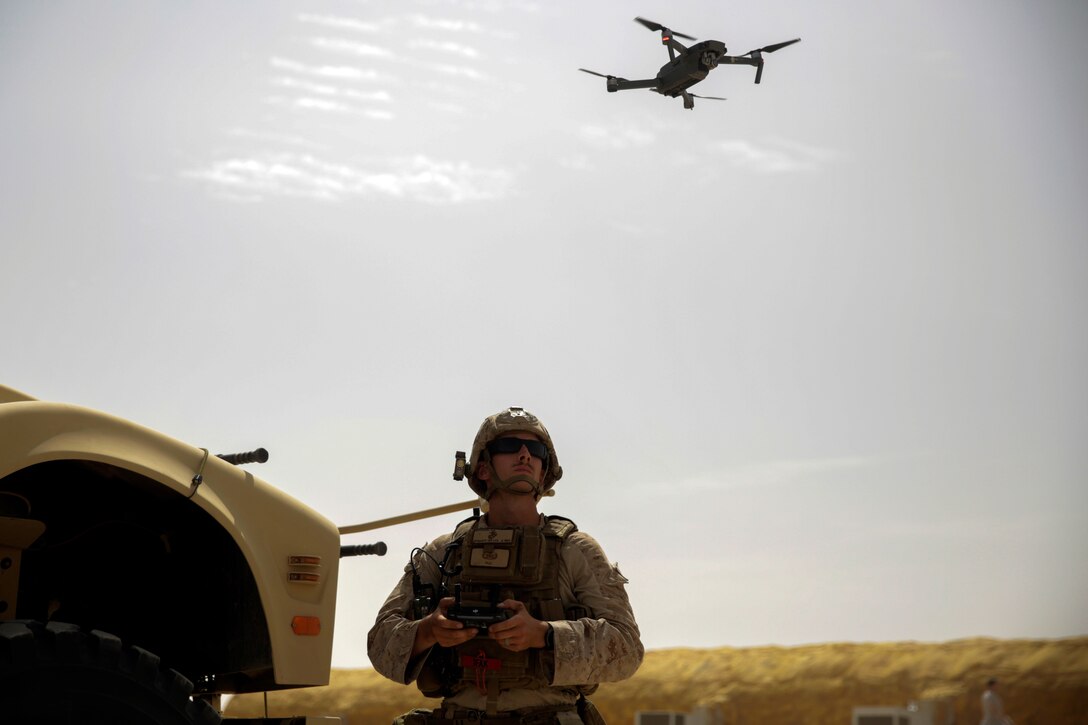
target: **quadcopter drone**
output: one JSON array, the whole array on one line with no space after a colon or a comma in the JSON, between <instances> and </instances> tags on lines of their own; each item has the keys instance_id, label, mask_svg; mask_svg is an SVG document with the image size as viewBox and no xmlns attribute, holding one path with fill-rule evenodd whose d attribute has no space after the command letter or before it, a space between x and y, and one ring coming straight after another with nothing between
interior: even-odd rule
<instances>
[{"instance_id":1,"label":"quadcopter drone","mask_svg":"<svg viewBox=\"0 0 1088 725\"><path fill-rule=\"evenodd\" d=\"M715 40L702 41L687 48L674 38L682 38L694 41L695 37L672 31L661 24L637 16L634 20L652 31L660 31L662 44L668 47L670 61L661 68L655 78L634 81L581 68L583 72L605 78L608 92L631 89L648 89L669 97L682 96L685 109L694 109L694 98L727 100L719 97L701 96L688 92L688 88L706 78L709 72L721 64L742 64L756 67L755 83L760 83L764 64L763 53L771 53L800 41L799 38L762 47L739 56L728 56L725 44Z\"/></svg>"}]
</instances>

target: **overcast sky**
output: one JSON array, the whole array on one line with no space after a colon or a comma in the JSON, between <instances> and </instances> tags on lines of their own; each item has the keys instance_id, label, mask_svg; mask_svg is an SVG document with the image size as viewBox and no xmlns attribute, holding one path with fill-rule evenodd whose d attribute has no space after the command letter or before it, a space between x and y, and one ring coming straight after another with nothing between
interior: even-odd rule
<instances>
[{"instance_id":1,"label":"overcast sky","mask_svg":"<svg viewBox=\"0 0 1088 725\"><path fill-rule=\"evenodd\" d=\"M467 450L482 418L512 404L537 412L552 431L566 474L542 510L571 516L622 567L647 648L1088 635L1088 88L1083 75L1088 3L999 1L807 2L401 0L397 2L11 2L0 6L0 380L37 397L99 408L218 452L268 447L272 461L253 471L344 526L471 497L451 476L454 450ZM697 100L695 110L647 91L605 92L605 80L577 72L579 66L632 79L652 77L668 55L635 14L726 45L733 54L800 36L803 42L769 56L760 86L751 67L720 67L693 91L728 101ZM386 540L390 555L342 562L334 664L369 667L364 636L413 547L456 525L460 514L344 539L346 544Z\"/></svg>"}]
</instances>

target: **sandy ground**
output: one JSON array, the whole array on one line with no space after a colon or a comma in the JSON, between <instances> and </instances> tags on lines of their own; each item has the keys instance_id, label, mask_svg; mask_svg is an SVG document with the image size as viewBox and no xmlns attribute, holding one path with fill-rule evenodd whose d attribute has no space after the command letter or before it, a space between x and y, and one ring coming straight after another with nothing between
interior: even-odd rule
<instances>
[{"instance_id":1,"label":"sandy ground","mask_svg":"<svg viewBox=\"0 0 1088 725\"><path fill-rule=\"evenodd\" d=\"M905 706L910 702L932 702L934 725L978 725L980 718L979 699L989 676L998 677L1007 712L1018 725L1088 725L1088 640L1088 636L1053 640L1008 640L974 639L937 643L828 644L792 647L673 649L648 652L640 671L626 682L606 684L591 698L611 725L631 725L638 710L702 711L711 725L850 725L854 706ZM328 687L278 692L269 694L269 715L340 715L348 725L388 725L396 715L412 708L434 706L414 688L391 683L370 669L334 670ZM258 694L233 698L225 714L235 717L262 715L264 698Z\"/></svg>"}]
</instances>

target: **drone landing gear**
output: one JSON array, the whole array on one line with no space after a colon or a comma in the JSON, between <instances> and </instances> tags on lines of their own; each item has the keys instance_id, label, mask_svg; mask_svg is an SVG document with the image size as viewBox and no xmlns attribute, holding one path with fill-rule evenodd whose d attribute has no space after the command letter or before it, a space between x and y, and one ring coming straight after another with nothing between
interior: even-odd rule
<instances>
[{"instance_id":1,"label":"drone landing gear","mask_svg":"<svg viewBox=\"0 0 1088 725\"><path fill-rule=\"evenodd\" d=\"M689 110L693 110L694 106L694 96L685 91L681 93L684 103L684 108Z\"/></svg>"}]
</instances>

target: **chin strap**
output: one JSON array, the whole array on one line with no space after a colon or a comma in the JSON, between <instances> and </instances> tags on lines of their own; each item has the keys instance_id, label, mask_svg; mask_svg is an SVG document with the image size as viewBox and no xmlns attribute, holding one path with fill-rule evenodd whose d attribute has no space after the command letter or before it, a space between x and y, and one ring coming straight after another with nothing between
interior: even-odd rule
<instances>
[{"instance_id":1,"label":"chin strap","mask_svg":"<svg viewBox=\"0 0 1088 725\"><path fill-rule=\"evenodd\" d=\"M489 500L492 494L497 490L502 490L514 495L533 495L538 501L542 495L543 483L527 475L518 474L505 479L499 477L490 462L490 455L480 463L487 466L491 473L491 477L487 482L487 494L485 498ZM511 486L520 482L525 482L531 485L531 491L513 490Z\"/></svg>"}]
</instances>

